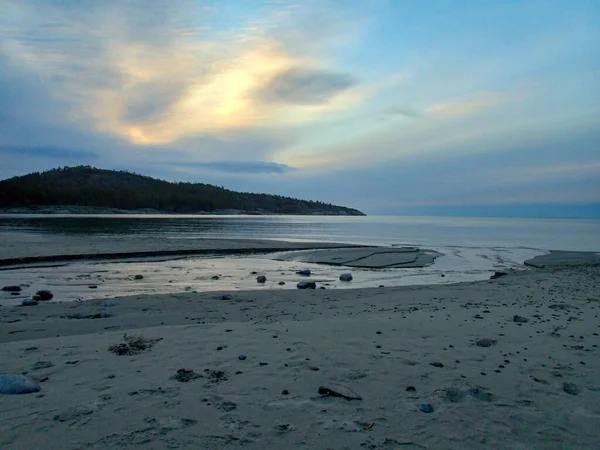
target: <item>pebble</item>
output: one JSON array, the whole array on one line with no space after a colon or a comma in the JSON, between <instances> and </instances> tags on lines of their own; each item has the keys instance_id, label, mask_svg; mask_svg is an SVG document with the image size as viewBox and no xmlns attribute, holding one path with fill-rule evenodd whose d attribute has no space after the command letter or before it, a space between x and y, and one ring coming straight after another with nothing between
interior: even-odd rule
<instances>
[{"instance_id":1,"label":"pebble","mask_svg":"<svg viewBox=\"0 0 600 450\"><path fill-rule=\"evenodd\" d=\"M285 390L282 390L281 394L284 395L289 395L289 391L287 389L283 389Z\"/></svg>"},{"instance_id":2,"label":"pebble","mask_svg":"<svg viewBox=\"0 0 600 450\"><path fill-rule=\"evenodd\" d=\"M261 275L256 278L256 279L258 283L265 283L267 280L266 276L262 275Z\"/></svg>"},{"instance_id":3,"label":"pebble","mask_svg":"<svg viewBox=\"0 0 600 450\"><path fill-rule=\"evenodd\" d=\"M229 294L225 294L221 296L220 295L220 300L232 300L233 298L233 296Z\"/></svg>"},{"instance_id":4,"label":"pebble","mask_svg":"<svg viewBox=\"0 0 600 450\"><path fill-rule=\"evenodd\" d=\"M243 354L240 354L238 357L239 360L246 360L247 356Z\"/></svg>"},{"instance_id":5,"label":"pebble","mask_svg":"<svg viewBox=\"0 0 600 450\"><path fill-rule=\"evenodd\" d=\"M443 363L442 363L438 361L435 361L430 363L431 366L440 368L444 367Z\"/></svg>"},{"instance_id":6,"label":"pebble","mask_svg":"<svg viewBox=\"0 0 600 450\"><path fill-rule=\"evenodd\" d=\"M134 280L140 280L144 278L143 275L139 274L138 274L134 276Z\"/></svg>"},{"instance_id":7,"label":"pebble","mask_svg":"<svg viewBox=\"0 0 600 450\"><path fill-rule=\"evenodd\" d=\"M417 389L413 386L408 386L406 389L407 392L415 392L416 390Z\"/></svg>"},{"instance_id":8,"label":"pebble","mask_svg":"<svg viewBox=\"0 0 600 450\"><path fill-rule=\"evenodd\" d=\"M51 300L54 296L52 292L48 290L38 290L35 295L41 297L38 299L44 301Z\"/></svg>"},{"instance_id":9,"label":"pebble","mask_svg":"<svg viewBox=\"0 0 600 450\"><path fill-rule=\"evenodd\" d=\"M432 413L434 410L432 405L427 403L426 403L418 405L419 409L419 410L425 413Z\"/></svg>"},{"instance_id":10,"label":"pebble","mask_svg":"<svg viewBox=\"0 0 600 450\"><path fill-rule=\"evenodd\" d=\"M2 291L11 292L19 292L21 291L21 287L16 285L10 285L8 286L4 286L2 289Z\"/></svg>"}]
</instances>

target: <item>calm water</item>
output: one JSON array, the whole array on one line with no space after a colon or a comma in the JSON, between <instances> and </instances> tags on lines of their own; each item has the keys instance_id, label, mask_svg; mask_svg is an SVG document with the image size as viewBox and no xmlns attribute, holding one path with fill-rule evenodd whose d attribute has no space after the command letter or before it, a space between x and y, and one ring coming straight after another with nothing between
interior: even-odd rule
<instances>
[{"instance_id":1,"label":"calm water","mask_svg":"<svg viewBox=\"0 0 600 450\"><path fill-rule=\"evenodd\" d=\"M194 237L219 238L277 239L281 240L342 242L362 244L402 244L432 247L490 247L600 251L600 220L586 219L542 219L385 216L351 217L297 216L187 216L141 215L63 215L57 216L5 215L0 217L0 232L47 234L139 235L185 239Z\"/></svg>"}]
</instances>

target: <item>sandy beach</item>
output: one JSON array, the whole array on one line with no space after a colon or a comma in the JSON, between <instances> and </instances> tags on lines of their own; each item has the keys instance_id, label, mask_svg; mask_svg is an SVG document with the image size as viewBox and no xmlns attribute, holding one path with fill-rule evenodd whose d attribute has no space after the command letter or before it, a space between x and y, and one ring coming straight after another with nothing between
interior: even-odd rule
<instances>
[{"instance_id":1,"label":"sandy beach","mask_svg":"<svg viewBox=\"0 0 600 450\"><path fill-rule=\"evenodd\" d=\"M161 449L174 448L231 449L240 448L263 449L301 448L312 449L461 449L465 448L530 449L598 448L600 441L600 363L598 359L600 296L598 255L568 255L569 265L559 264L561 255L529 262L540 267L511 273L493 280L445 285L361 289L212 292L148 295L74 302L47 301L31 307L0 307L0 372L24 374L39 382L40 392L20 395L0 395L0 449ZM318 393L322 392L362 397L354 400Z\"/></svg>"}]
</instances>

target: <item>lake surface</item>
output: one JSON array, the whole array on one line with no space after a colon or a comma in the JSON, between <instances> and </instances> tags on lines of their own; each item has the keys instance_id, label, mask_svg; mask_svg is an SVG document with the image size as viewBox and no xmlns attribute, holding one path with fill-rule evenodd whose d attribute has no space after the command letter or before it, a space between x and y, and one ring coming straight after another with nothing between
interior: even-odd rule
<instances>
[{"instance_id":1,"label":"lake surface","mask_svg":"<svg viewBox=\"0 0 600 450\"><path fill-rule=\"evenodd\" d=\"M587 251L600 251L600 220L594 220L368 216L364 217L266 216L197 216L133 215L55 216L12 215L0 217L0 233L7 233L16 241L25 234L38 234L52 239L53 235L86 235L148 237L179 239L196 238L234 238L329 242L381 245L416 245L443 253L430 267L406 269L350 269L323 265L278 261L276 254L257 255L238 257L195 257L173 258L169 261L145 260L105 261L77 261L51 267L0 271L0 285L22 283L29 287L18 297L0 296L3 304L16 304L36 290L49 288L63 301L141 294L162 294L182 292L269 289L293 289L301 278L296 274L297 270L309 268L313 273L311 280L328 289L447 283L488 279L495 270L524 269L523 261L552 249ZM355 277L351 283L339 282L340 271L351 271ZM269 282L259 285L253 272L266 273ZM143 274L143 281L134 280L135 274ZM98 285L94 290L88 285Z\"/></svg>"},{"instance_id":2,"label":"lake surface","mask_svg":"<svg viewBox=\"0 0 600 450\"><path fill-rule=\"evenodd\" d=\"M336 242L383 245L417 245L427 247L493 247L590 251L600 251L600 220L590 219L546 219L387 216L348 217L344 216L243 216L125 215L0 215L0 232L47 234L139 235L174 238L236 238Z\"/></svg>"}]
</instances>

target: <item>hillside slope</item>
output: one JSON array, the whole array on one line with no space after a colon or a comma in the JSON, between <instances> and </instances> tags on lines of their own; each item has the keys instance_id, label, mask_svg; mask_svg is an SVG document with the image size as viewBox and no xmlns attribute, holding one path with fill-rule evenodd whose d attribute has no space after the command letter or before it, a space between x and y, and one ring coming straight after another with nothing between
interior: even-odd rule
<instances>
[{"instance_id":1,"label":"hillside slope","mask_svg":"<svg viewBox=\"0 0 600 450\"><path fill-rule=\"evenodd\" d=\"M303 200L274 195L237 192L208 184L196 183L173 183L129 172L99 169L88 166L57 168L43 173L37 172L0 181L0 208L75 205L82 207L116 208L121 210L150 209L171 213L190 213L235 210L253 213L294 214L310 215L314 214L333 215L365 215L358 210L319 202Z\"/></svg>"}]
</instances>

